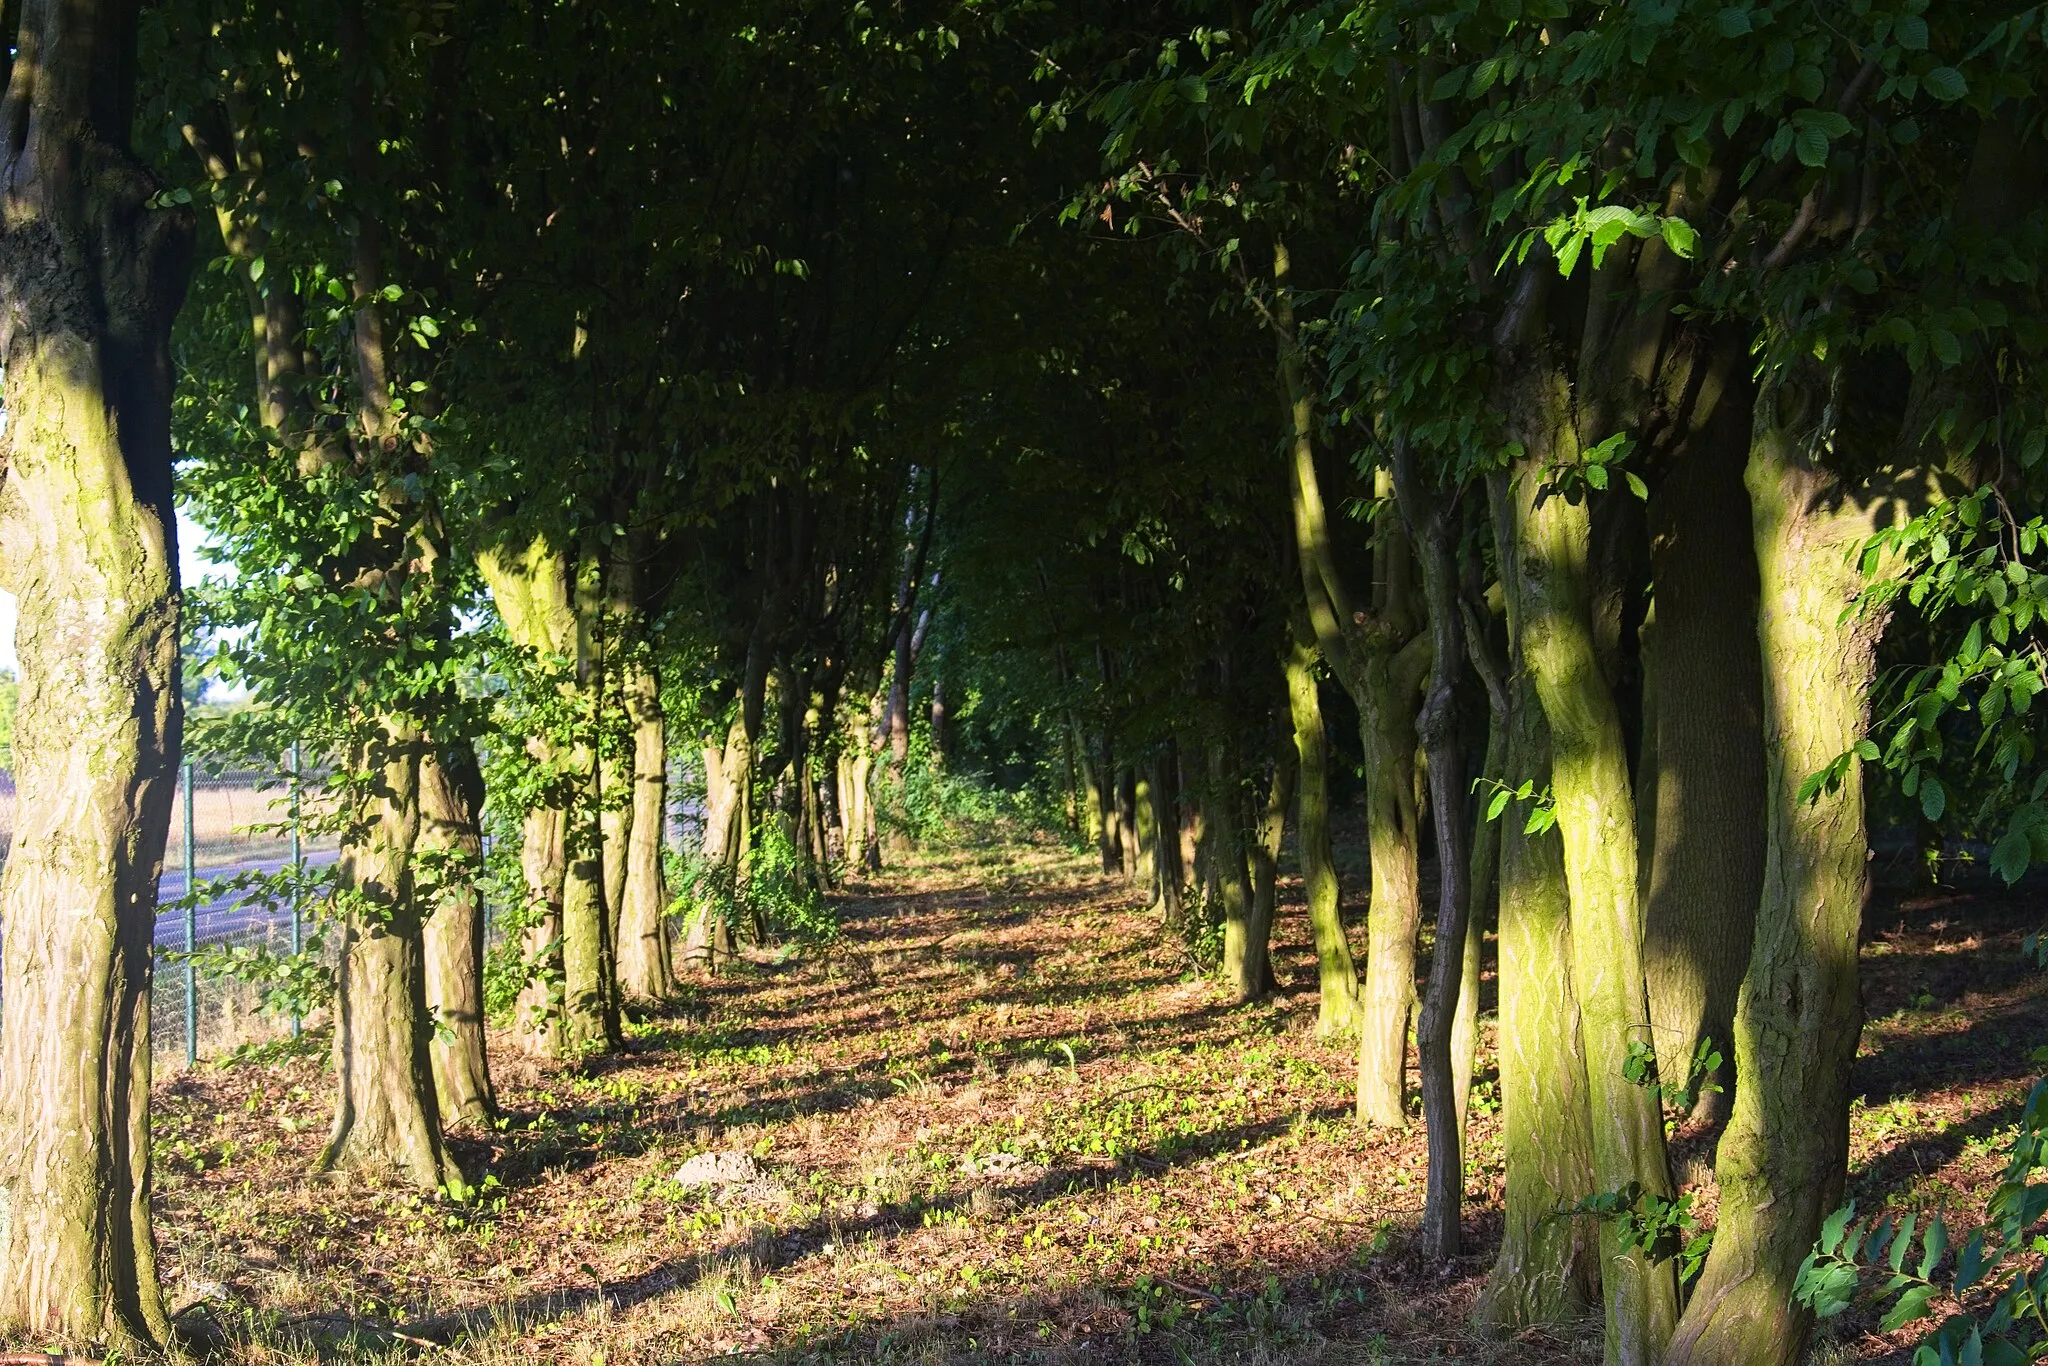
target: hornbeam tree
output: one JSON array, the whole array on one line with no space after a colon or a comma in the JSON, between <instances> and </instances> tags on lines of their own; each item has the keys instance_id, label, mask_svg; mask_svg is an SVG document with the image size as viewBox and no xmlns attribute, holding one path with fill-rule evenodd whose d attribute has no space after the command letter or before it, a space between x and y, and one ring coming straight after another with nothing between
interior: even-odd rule
<instances>
[{"instance_id":1,"label":"hornbeam tree","mask_svg":"<svg viewBox=\"0 0 2048 1366\"><path fill-rule=\"evenodd\" d=\"M0 364L4 364L5 460L0 495L0 583L20 601L16 639L23 677L13 746L19 815L0 890L5 933L0 1065L0 1326L13 1335L69 1337L131 1352L173 1343L157 1280L150 1216L150 987L156 895L180 739L178 574L171 492L169 331L186 286L192 228L189 213L162 205L156 182L132 154L138 6L113 0L27 0L20 7L0 119Z\"/></svg>"}]
</instances>

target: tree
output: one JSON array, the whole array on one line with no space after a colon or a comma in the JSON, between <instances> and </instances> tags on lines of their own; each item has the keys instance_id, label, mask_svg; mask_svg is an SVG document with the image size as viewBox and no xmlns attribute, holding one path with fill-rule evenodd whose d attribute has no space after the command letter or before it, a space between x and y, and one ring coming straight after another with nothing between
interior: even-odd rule
<instances>
[{"instance_id":1,"label":"tree","mask_svg":"<svg viewBox=\"0 0 2048 1366\"><path fill-rule=\"evenodd\" d=\"M171 1329L157 1283L150 1215L150 984L156 884L164 850L182 717L178 672L179 610L169 431L171 325L186 286L192 228L188 213L157 200L158 185L129 149L136 96L137 9L132 5L29 0L20 7L0 125L7 131L0 254L0 341L8 451L0 526L0 582L19 599L17 642L23 673L15 751L19 818L0 890L5 935L0 1070L0 1189L7 1215L0 1237L0 1322L21 1335L58 1334L132 1350L171 1345Z\"/></svg>"}]
</instances>

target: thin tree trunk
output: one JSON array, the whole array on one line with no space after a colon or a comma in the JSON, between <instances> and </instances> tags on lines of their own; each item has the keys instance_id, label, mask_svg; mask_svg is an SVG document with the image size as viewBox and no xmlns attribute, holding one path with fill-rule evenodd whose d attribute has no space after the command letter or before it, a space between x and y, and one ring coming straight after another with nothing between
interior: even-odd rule
<instances>
[{"instance_id":1,"label":"thin tree trunk","mask_svg":"<svg viewBox=\"0 0 2048 1366\"><path fill-rule=\"evenodd\" d=\"M0 372L7 426L0 519L0 582L19 599L15 642L23 672L13 750L19 807L13 845L0 878L0 1040L0 1332L39 1343L57 1334L138 1353L174 1345L158 1282L150 1214L150 987L156 898L181 732L177 559L171 489L169 332L189 272L190 215L142 208L156 187L124 146L133 111L134 6L25 0L0 119L9 153L0 184Z\"/></svg>"},{"instance_id":2,"label":"thin tree trunk","mask_svg":"<svg viewBox=\"0 0 2048 1366\"><path fill-rule=\"evenodd\" d=\"M465 1121L487 1125L497 1112L487 1061L483 978L485 915L476 880L483 856L479 814L483 799L483 781L472 744L465 740L428 751L421 763L421 826L416 852L442 855L446 865L438 871L439 893L425 926L426 1000L435 1025L431 1056L437 1103L444 1124Z\"/></svg>"},{"instance_id":3,"label":"thin tree trunk","mask_svg":"<svg viewBox=\"0 0 2048 1366\"><path fill-rule=\"evenodd\" d=\"M1459 1255L1463 1190L1462 1105L1456 1088L1453 1043L1469 938L1470 894L1465 797L1467 778L1459 740L1457 688L1467 661L1449 504L1424 485L1411 448L1397 437L1392 467L1402 515L1416 547L1431 633L1431 674L1416 731L1425 751L1440 882L1434 951L1417 1027L1421 1088L1427 1140L1428 1165L1420 1233L1425 1255L1446 1259Z\"/></svg>"},{"instance_id":4,"label":"thin tree trunk","mask_svg":"<svg viewBox=\"0 0 2048 1366\"><path fill-rule=\"evenodd\" d=\"M1154 904L1164 925L1170 929L1179 929L1183 918L1185 873L1179 814L1178 767L1174 752L1170 747L1165 754L1154 759L1150 766L1149 805L1155 836L1153 862Z\"/></svg>"},{"instance_id":5,"label":"thin tree trunk","mask_svg":"<svg viewBox=\"0 0 2048 1366\"><path fill-rule=\"evenodd\" d=\"M433 1025L426 1003L423 929L413 884L412 858L420 827L420 770L424 743L416 725L396 717L384 717L350 757L352 771L375 774L374 788L364 794L339 858L343 891L342 936L335 1005L334 1064L338 1087L335 1119L315 1170L347 1169L397 1176L419 1187L462 1186L462 1175L443 1140L430 1054Z\"/></svg>"},{"instance_id":6,"label":"thin tree trunk","mask_svg":"<svg viewBox=\"0 0 2048 1366\"><path fill-rule=\"evenodd\" d=\"M1586 506L1542 486L1546 464L1577 452L1563 378L1539 367L1518 400L1526 454L1518 470L1516 521L1521 561L1512 591L1519 595L1524 657L1551 731L1553 787L1571 902L1572 966L1583 1031L1597 1184L1606 1191L1637 1187L1647 1196L1672 1196L1658 1095L1624 1077L1631 1040L1641 1040L1647 1017L1636 850L1636 823L1624 741L1614 698L1600 670L1589 613L1590 520ZM1640 1248L1624 1249L1619 1224L1606 1222L1600 1234L1609 1360L1620 1366L1650 1366L1660 1355L1678 1316L1675 1269Z\"/></svg>"},{"instance_id":7,"label":"thin tree trunk","mask_svg":"<svg viewBox=\"0 0 2048 1366\"><path fill-rule=\"evenodd\" d=\"M1317 1033L1325 1037L1349 1035L1357 1030L1358 978L1340 916L1338 884L1331 851L1328 786L1328 748L1315 675L1316 650L1304 630L1296 629L1285 668L1298 762L1297 791L1297 846L1318 964L1320 990Z\"/></svg>"},{"instance_id":8,"label":"thin tree trunk","mask_svg":"<svg viewBox=\"0 0 2048 1366\"><path fill-rule=\"evenodd\" d=\"M1260 995L1273 990L1277 984L1271 967L1270 938L1276 914L1278 865L1283 845L1287 815L1292 805L1298 758L1293 744L1284 744L1276 758L1265 801L1248 846L1251 876L1251 903L1245 934L1245 980L1258 980ZM1254 979L1251 961L1255 959L1264 968Z\"/></svg>"},{"instance_id":9,"label":"thin tree trunk","mask_svg":"<svg viewBox=\"0 0 2048 1366\"><path fill-rule=\"evenodd\" d=\"M1865 584L1853 552L1878 526L1871 506L1810 461L1822 433L1820 380L1791 379L1759 398L1747 475L1760 580L1759 621L1764 706L1767 856L1751 954L1733 1030L1737 1089L1715 1164L1720 1208L1714 1245L1666 1359L1673 1366L1729 1362L1766 1366L1803 1360L1811 1317L1790 1298L1798 1268L1816 1238L1822 1218L1841 1199L1847 1159L1848 1088L1861 1028L1856 949L1868 880L1861 765L1852 762L1838 788L1800 800L1800 785L1865 737L1882 619L1854 606ZM1887 496L1874 505L1899 507L1901 500Z\"/></svg>"},{"instance_id":10,"label":"thin tree trunk","mask_svg":"<svg viewBox=\"0 0 2048 1366\"><path fill-rule=\"evenodd\" d=\"M1485 818L1485 802L1479 803L1476 812L1468 813L1472 831L1468 861L1470 904L1457 1009L1451 1040L1453 1083L1461 1151L1464 1147L1472 1079L1476 1069L1479 1040L1480 991L1483 969L1485 927L1489 920L1497 920L1499 890L1500 824ZM1503 711L1490 707L1486 747L1480 774L1486 777L1498 776L1504 757Z\"/></svg>"},{"instance_id":11,"label":"thin tree trunk","mask_svg":"<svg viewBox=\"0 0 2048 1366\"><path fill-rule=\"evenodd\" d=\"M669 899L662 860L667 822L667 731L657 676L651 664L638 664L629 670L626 682L627 705L634 725L634 751L631 836L627 851L618 947L619 981L628 998L650 1002L664 1001L673 996L675 985L667 919Z\"/></svg>"}]
</instances>

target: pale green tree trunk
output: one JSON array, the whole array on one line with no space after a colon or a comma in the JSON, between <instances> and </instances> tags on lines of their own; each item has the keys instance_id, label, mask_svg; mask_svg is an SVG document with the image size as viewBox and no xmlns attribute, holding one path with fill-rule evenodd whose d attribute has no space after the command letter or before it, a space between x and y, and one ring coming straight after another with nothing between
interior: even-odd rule
<instances>
[{"instance_id":1,"label":"pale green tree trunk","mask_svg":"<svg viewBox=\"0 0 2048 1366\"><path fill-rule=\"evenodd\" d=\"M1715 1164L1720 1206L1715 1242L1666 1359L1673 1366L1789 1366L1803 1358L1811 1317L1790 1299L1797 1271L1817 1236L1821 1220L1841 1199L1847 1159L1848 1090L1861 1026L1856 951L1868 876L1861 766L1852 761L1839 787L1802 802L1799 787L1865 737L1882 619L1854 606L1864 583L1853 551L1879 526L1872 508L1898 509L1906 499L1860 497L1814 462L1824 440L1822 379L1802 376L1783 381L1759 399L1747 475L1760 580L1759 629L1763 678L1767 855L1751 954L1738 1001L1733 1037L1738 1085Z\"/></svg>"},{"instance_id":2,"label":"pale green tree trunk","mask_svg":"<svg viewBox=\"0 0 2048 1366\"><path fill-rule=\"evenodd\" d=\"M1591 1219L1558 1217L1596 1191L1585 1053L1574 984L1571 912L1562 841L1555 828L1530 833L1526 808L1510 803L1498 820L1498 1044L1506 1186L1501 1244L1474 1316L1480 1327L1501 1334L1577 1318L1599 1293L1598 1231ZM1511 589L1522 573L1509 476L1497 474L1488 479L1488 494L1507 619L1507 657L1500 673L1500 781L1512 789L1546 790L1551 782L1549 730L1522 652L1520 596Z\"/></svg>"},{"instance_id":3,"label":"pale green tree trunk","mask_svg":"<svg viewBox=\"0 0 2048 1366\"><path fill-rule=\"evenodd\" d=\"M719 885L718 891L692 910L684 951L686 965L710 969L721 956L730 956L731 933L720 897L729 897L736 887L747 842L747 826L751 801L752 751L742 717L734 716L722 748L707 744L702 750L707 778L707 807L701 854ZM865 819L867 847L872 851L873 823ZM859 803L865 813L873 810L864 793Z\"/></svg>"},{"instance_id":4,"label":"pale green tree trunk","mask_svg":"<svg viewBox=\"0 0 2048 1366\"><path fill-rule=\"evenodd\" d=\"M638 665L629 672L626 682L627 704L634 728L632 815L618 942L619 982L628 997L644 1001L663 1001L673 996L675 984L667 921L669 899L662 861L667 821L667 730L656 672L651 665Z\"/></svg>"},{"instance_id":5,"label":"pale green tree trunk","mask_svg":"<svg viewBox=\"0 0 2048 1366\"><path fill-rule=\"evenodd\" d=\"M483 978L486 915L477 882L483 854L479 816L483 798L483 782L472 745L466 740L428 750L421 763L421 826L415 853L439 858L440 867L431 870L439 886L425 926L426 1000L435 1027L431 1055L437 1104L444 1124L465 1121L487 1125L497 1111L487 1062Z\"/></svg>"},{"instance_id":6,"label":"pale green tree trunk","mask_svg":"<svg viewBox=\"0 0 2048 1366\"><path fill-rule=\"evenodd\" d=\"M1330 669L1359 709L1366 782L1366 822L1371 865L1365 980L1340 1028L1359 1031L1358 1115L1361 1120L1392 1128L1406 1125L1405 1067L1409 1018L1415 1002L1416 942L1420 916L1415 718L1421 680L1429 664L1429 637L1414 628L1407 539L1391 518L1375 533L1373 594L1366 607L1355 605L1338 569L1315 462L1316 400L1306 378L1289 292L1290 262L1285 245L1275 245L1275 317L1281 386L1289 423L1288 470L1291 517L1308 621ZM1382 471L1377 493L1392 492Z\"/></svg>"},{"instance_id":7,"label":"pale green tree trunk","mask_svg":"<svg viewBox=\"0 0 2048 1366\"><path fill-rule=\"evenodd\" d=\"M1597 1185L1612 1192L1636 1184L1646 1195L1672 1195L1657 1093L1624 1077L1630 1042L1643 1040L1649 1018L1642 958L1635 813L1619 716L1596 654L1589 601L1590 520L1586 506L1542 485L1547 464L1574 460L1578 452L1563 377L1538 366L1515 411L1526 453L1517 470L1516 523L1521 559L1517 581L1524 657L1551 731L1553 789L1571 899L1572 967L1584 1042ZM1677 1288L1672 1265L1622 1247L1619 1225L1607 1223L1600 1234L1609 1361L1620 1366L1647 1366L1657 1360L1677 1319Z\"/></svg>"},{"instance_id":8,"label":"pale green tree trunk","mask_svg":"<svg viewBox=\"0 0 2048 1366\"><path fill-rule=\"evenodd\" d=\"M169 331L189 272L190 216L143 209L156 187L125 147L133 110L135 7L121 4L25 0L0 122L8 137L0 193L0 385L7 453L0 472L0 583L19 599L15 643L23 674L13 744L18 809L12 848L0 880L0 983L0 1332L20 1343L92 1339L130 1354L173 1345L158 1283L150 1215L150 988L156 896L180 737L177 560L171 490Z\"/></svg>"},{"instance_id":9,"label":"pale green tree trunk","mask_svg":"<svg viewBox=\"0 0 2048 1366\"><path fill-rule=\"evenodd\" d=\"M1329 752L1315 676L1316 650L1304 630L1296 630L1285 668L1298 764L1296 790L1298 852L1318 966L1320 986L1317 1033L1327 1036L1349 1035L1355 1031L1358 990L1357 975L1340 916L1339 888L1331 851L1328 775Z\"/></svg>"}]
</instances>

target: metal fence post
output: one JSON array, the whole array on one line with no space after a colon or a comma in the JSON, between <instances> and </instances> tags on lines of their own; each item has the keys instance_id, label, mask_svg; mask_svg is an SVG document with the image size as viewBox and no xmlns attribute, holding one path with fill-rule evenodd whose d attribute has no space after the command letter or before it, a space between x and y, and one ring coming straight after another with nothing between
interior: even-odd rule
<instances>
[{"instance_id":1,"label":"metal fence post","mask_svg":"<svg viewBox=\"0 0 2048 1366\"><path fill-rule=\"evenodd\" d=\"M186 1061L188 1066L195 1064L197 1057L197 997L196 968L191 956L196 946L196 906L193 898L195 869L193 791L193 765L187 761L181 768L183 889L185 902L183 920L185 958L184 967Z\"/></svg>"},{"instance_id":2,"label":"metal fence post","mask_svg":"<svg viewBox=\"0 0 2048 1366\"><path fill-rule=\"evenodd\" d=\"M291 897L290 945L295 960L302 952L302 930L300 876L303 870L303 854L301 828L301 758L300 743L295 740L289 750L290 797L289 838L293 879ZM300 1014L294 1009L291 1026L293 1038L300 1037L302 1025Z\"/></svg>"}]
</instances>

